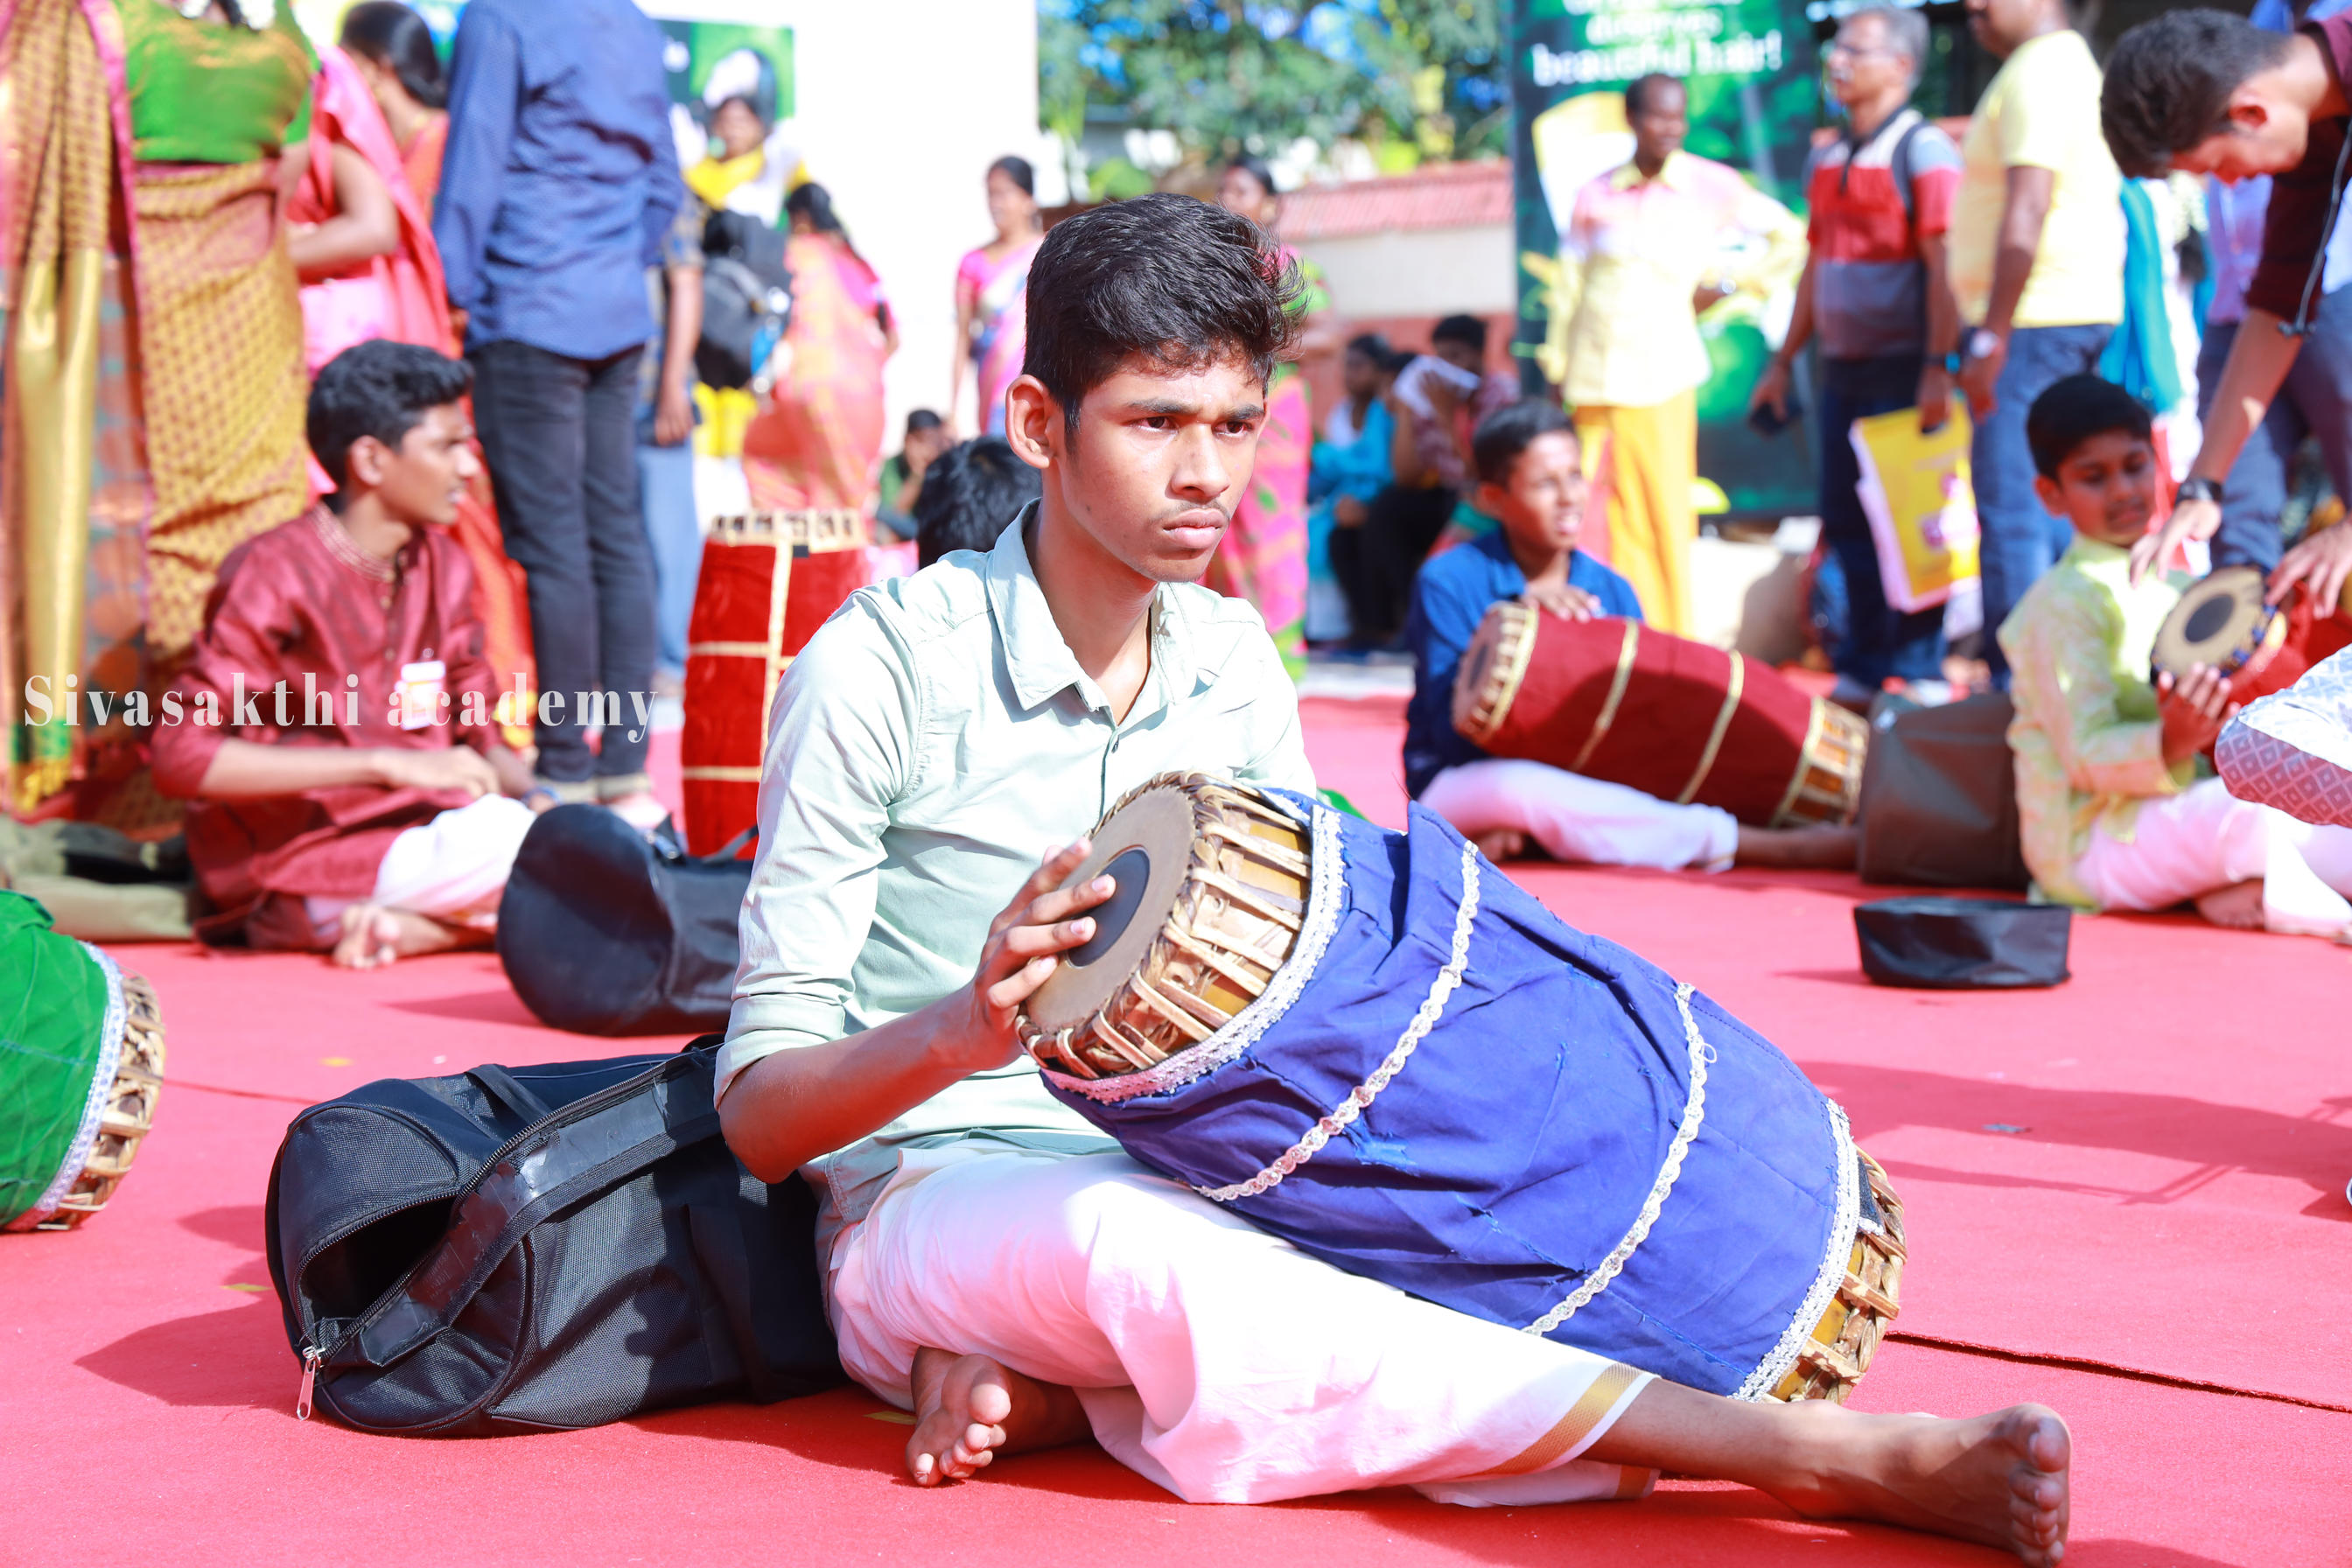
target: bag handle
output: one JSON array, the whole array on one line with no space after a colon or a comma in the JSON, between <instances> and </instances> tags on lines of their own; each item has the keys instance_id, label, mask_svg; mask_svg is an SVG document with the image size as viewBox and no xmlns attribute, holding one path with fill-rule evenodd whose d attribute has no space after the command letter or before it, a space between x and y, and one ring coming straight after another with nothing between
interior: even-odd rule
<instances>
[{"instance_id":1,"label":"bag handle","mask_svg":"<svg viewBox=\"0 0 2352 1568\"><path fill-rule=\"evenodd\" d=\"M755 824L742 829L719 849L709 855L698 858L703 864L720 864L735 859L746 844L757 841L758 828Z\"/></svg>"},{"instance_id":2,"label":"bag handle","mask_svg":"<svg viewBox=\"0 0 2352 1568\"><path fill-rule=\"evenodd\" d=\"M504 1066L486 1064L468 1070L467 1074L490 1098L501 1104L527 1125L540 1121L551 1114L553 1110L537 1094L523 1084Z\"/></svg>"},{"instance_id":3,"label":"bag handle","mask_svg":"<svg viewBox=\"0 0 2352 1568\"><path fill-rule=\"evenodd\" d=\"M543 1218L593 1192L632 1177L676 1151L719 1133L719 1112L688 1078L703 1058L680 1056L540 1121L517 1137L478 1176L458 1202L438 1247L373 1309L355 1331L359 1360L371 1366L389 1366L447 1328L520 1239Z\"/></svg>"}]
</instances>

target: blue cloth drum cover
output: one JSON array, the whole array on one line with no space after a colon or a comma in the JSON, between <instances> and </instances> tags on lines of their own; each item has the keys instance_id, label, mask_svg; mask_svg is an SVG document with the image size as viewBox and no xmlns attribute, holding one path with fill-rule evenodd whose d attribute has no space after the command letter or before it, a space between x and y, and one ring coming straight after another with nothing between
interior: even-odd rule
<instances>
[{"instance_id":1,"label":"blue cloth drum cover","mask_svg":"<svg viewBox=\"0 0 2352 1568\"><path fill-rule=\"evenodd\" d=\"M1051 1090L1143 1162L1330 1264L1475 1316L1549 1336L1704 1391L1766 1398L1790 1373L1843 1282L1858 1231L1876 1215L1843 1116L1780 1051L1704 996L1622 947L1570 929L1500 873L1439 817L1416 806L1401 835L1296 796L1253 791L1310 825L1310 886L1302 932L1266 991L1208 1038L1145 1070L1089 1080L1045 1068Z\"/></svg>"}]
</instances>

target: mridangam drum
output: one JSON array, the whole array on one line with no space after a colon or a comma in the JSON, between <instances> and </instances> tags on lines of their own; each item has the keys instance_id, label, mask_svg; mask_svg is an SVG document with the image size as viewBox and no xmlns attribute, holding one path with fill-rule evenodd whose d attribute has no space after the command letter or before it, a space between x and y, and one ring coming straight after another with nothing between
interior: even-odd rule
<instances>
[{"instance_id":1,"label":"mridangam drum","mask_svg":"<svg viewBox=\"0 0 2352 1568\"><path fill-rule=\"evenodd\" d=\"M1490 607L1459 664L1452 718L1457 731L1493 755L1538 761L1676 802L1718 806L1750 826L1780 826L1851 821L1855 812L1870 730L1864 718L1799 689L1776 670L1738 654L1622 619L1570 620L1520 601L1502 601Z\"/></svg>"},{"instance_id":2,"label":"mridangam drum","mask_svg":"<svg viewBox=\"0 0 2352 1568\"><path fill-rule=\"evenodd\" d=\"M0 891L0 971L19 981L6 1033L11 1048L0 1053L0 1229L18 1231L74 1228L102 1209L125 1175L152 1121L164 1063L163 1032L153 992L142 977L124 974L105 952L54 931L42 906L20 894Z\"/></svg>"},{"instance_id":3,"label":"mridangam drum","mask_svg":"<svg viewBox=\"0 0 2352 1568\"><path fill-rule=\"evenodd\" d=\"M769 710L783 670L824 622L867 579L866 531L862 513L838 509L757 512L716 518L704 545L689 629L680 745L686 831L692 854L713 854L753 823Z\"/></svg>"},{"instance_id":4,"label":"mridangam drum","mask_svg":"<svg viewBox=\"0 0 2352 1568\"><path fill-rule=\"evenodd\" d=\"M1134 790L1106 816L1071 886L1108 870L1119 886L1096 914L1097 931L1034 996L1018 1026L1052 1090L1142 1162L1324 1260L1465 1312L1575 1344L1696 1387L1751 1398L1844 1398L1897 1310L1904 1251L1901 1208L1883 1171L1853 1146L1843 1115L1783 1055L1706 999L1618 946L1569 929L1420 807L1402 836L1295 796L1173 773Z\"/></svg>"},{"instance_id":5,"label":"mridangam drum","mask_svg":"<svg viewBox=\"0 0 2352 1568\"><path fill-rule=\"evenodd\" d=\"M2315 616L2307 595L2298 591L2281 607L2266 605L2266 574L2253 566L2222 566L2186 589L2158 630L2150 657L2154 669L2179 680L2197 664L2209 665L2231 679L2231 701L2246 703L2294 684L2312 666L2352 641L2352 614Z\"/></svg>"}]
</instances>

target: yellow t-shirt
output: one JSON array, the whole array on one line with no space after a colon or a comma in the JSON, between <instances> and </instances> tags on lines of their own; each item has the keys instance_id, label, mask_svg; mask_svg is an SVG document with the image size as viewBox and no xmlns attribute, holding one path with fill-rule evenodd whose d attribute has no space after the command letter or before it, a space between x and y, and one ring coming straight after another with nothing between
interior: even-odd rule
<instances>
[{"instance_id":1,"label":"yellow t-shirt","mask_svg":"<svg viewBox=\"0 0 2352 1568\"><path fill-rule=\"evenodd\" d=\"M2081 34L2065 28L2028 41L2012 53L1985 90L1962 141L1963 172L1949 228L1949 275L1964 321L1982 322L1990 297L2009 167L2045 167L2054 174L2053 195L2038 256L2016 311L2014 324L2028 327L2116 323L2122 319L2126 230L2120 206L2120 174L2102 135L2098 116L2102 74Z\"/></svg>"}]
</instances>

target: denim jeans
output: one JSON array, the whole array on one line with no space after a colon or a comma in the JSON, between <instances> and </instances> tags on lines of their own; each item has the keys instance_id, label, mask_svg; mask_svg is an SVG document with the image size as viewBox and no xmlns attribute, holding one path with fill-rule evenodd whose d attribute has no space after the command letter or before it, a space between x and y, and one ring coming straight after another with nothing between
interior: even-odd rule
<instances>
[{"instance_id":1,"label":"denim jeans","mask_svg":"<svg viewBox=\"0 0 2352 1568\"><path fill-rule=\"evenodd\" d=\"M638 500L634 418L639 349L585 362L518 342L499 341L472 348L475 417L488 467L508 552L524 569L543 721L535 725L540 775L565 783L639 773L645 765L651 722L638 719L634 700L649 702L655 637L652 571ZM586 733L588 708L621 722L604 725L600 748L592 755Z\"/></svg>"},{"instance_id":2,"label":"denim jeans","mask_svg":"<svg viewBox=\"0 0 2352 1568\"><path fill-rule=\"evenodd\" d=\"M2034 491L2035 470L2024 428L2032 403L2053 384L2069 375L2095 373L2098 360L2115 329L2112 324L2020 327L2011 331L2007 360L1995 385L1996 410L1975 427L1971 456L1972 475L1982 538L1980 548L1986 653L1996 686L2008 688L2008 668L1995 633L2025 593L2073 543L2071 523L2045 511Z\"/></svg>"},{"instance_id":3,"label":"denim jeans","mask_svg":"<svg viewBox=\"0 0 2352 1568\"><path fill-rule=\"evenodd\" d=\"M1944 648L1942 605L1910 613L1896 611L1886 603L1874 540L1858 493L1860 472L1850 428L1857 418L1915 406L1922 359L1916 355L1864 360L1823 360L1819 396L1821 512L1823 536L1841 566L1846 599L1846 632L1835 648L1834 662L1838 673L1874 691L1890 676L1910 680L1941 679Z\"/></svg>"},{"instance_id":4,"label":"denim jeans","mask_svg":"<svg viewBox=\"0 0 2352 1568\"><path fill-rule=\"evenodd\" d=\"M2211 547L2214 565L2250 564L2267 571L2277 563L2284 547L2279 530L2294 455L2306 434L2316 437L2326 468L2339 495L2352 498L2352 286L2324 295L2284 384L2236 458L2225 482L2222 523ZM2210 417L2214 394L2240 325L2210 323L2201 347L2198 367L2198 405L2200 419Z\"/></svg>"},{"instance_id":5,"label":"denim jeans","mask_svg":"<svg viewBox=\"0 0 2352 1568\"><path fill-rule=\"evenodd\" d=\"M694 488L695 458L691 440L670 446L656 445L642 434L635 454L644 524L655 580L658 667L681 677L685 667L688 634L698 583L702 541Z\"/></svg>"}]
</instances>

